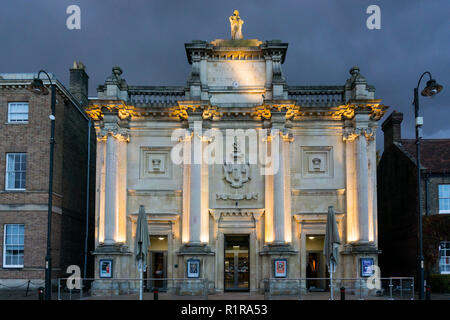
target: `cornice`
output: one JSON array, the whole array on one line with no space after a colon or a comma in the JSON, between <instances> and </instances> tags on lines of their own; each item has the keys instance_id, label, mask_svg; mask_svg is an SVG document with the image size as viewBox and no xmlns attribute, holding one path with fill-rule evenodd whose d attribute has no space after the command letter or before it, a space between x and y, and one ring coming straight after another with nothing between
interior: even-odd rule
<instances>
[{"instance_id":1,"label":"cornice","mask_svg":"<svg viewBox=\"0 0 450 320\"><path fill-rule=\"evenodd\" d=\"M349 101L346 105L330 106L303 106L296 103L296 100L266 100L260 105L255 105L244 108L231 108L226 106L212 105L209 100L181 100L163 105L146 106L134 105L127 105L126 101L118 100L92 100L89 106L85 108L86 113L95 121L101 120L105 111L113 112L117 112L120 119L152 117L155 118L165 118L178 121L182 120L186 120L192 115L197 115L201 116L203 120L208 120L219 121L223 118L229 117L240 118L251 118L256 121L270 120L273 114L278 113L283 114L285 118L294 121L299 121L311 119L317 120L317 118L338 121L354 118L355 114L362 113L366 113L370 115L371 120L378 121L386 112L389 107L380 103L381 99L373 99L369 100L361 100Z\"/></svg>"}]
</instances>

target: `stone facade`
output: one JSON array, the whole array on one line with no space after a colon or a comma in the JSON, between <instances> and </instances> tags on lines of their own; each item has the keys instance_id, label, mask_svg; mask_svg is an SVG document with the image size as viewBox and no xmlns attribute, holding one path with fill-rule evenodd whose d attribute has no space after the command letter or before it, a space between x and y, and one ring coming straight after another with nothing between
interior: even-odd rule
<instances>
[{"instance_id":1,"label":"stone facade","mask_svg":"<svg viewBox=\"0 0 450 320\"><path fill-rule=\"evenodd\" d=\"M378 256L375 136L378 121L387 109L374 95L374 89L361 74L358 67L353 67L345 86L288 86L282 71L288 44L277 40L263 42L255 39L210 41L194 41L185 45L188 61L193 67L186 86L175 87L133 86L126 83L119 67L114 67L111 75L98 89L98 98L91 99L86 111L95 122L97 137L96 213L96 247L95 251L97 276L100 259L113 259L113 278L137 278L137 265L134 253L134 236L139 206L145 205L150 236L167 239L164 275L168 278L186 278L188 259L200 260L200 277L209 279L211 291L227 290L228 251L227 244L238 236L246 238L248 249L246 290L259 291L264 289L264 279L274 278L274 259L287 259L287 278L305 278L311 252L321 263L321 275L326 276L322 253L323 241L311 246L312 239L324 237L328 205L334 207L341 237L341 257L335 277L359 278L359 258L373 257L376 265ZM208 150L217 141L205 132L222 133L225 138L227 129L242 129L244 134L269 132L266 138L233 139L222 156L243 160L225 164L198 162L198 150ZM271 174L262 162L250 163L248 156L255 145L259 148L269 148L274 159L279 159L277 167ZM183 149L183 157L192 163L175 163L172 158L181 145ZM290 291L286 281L279 289ZM158 252L153 248L157 241L153 241L150 252ZM150 275L153 264L149 261Z\"/></svg>"},{"instance_id":2,"label":"stone facade","mask_svg":"<svg viewBox=\"0 0 450 320\"><path fill-rule=\"evenodd\" d=\"M2 255L0 262L0 284L15 286L22 284L28 280L32 281L31 285L42 285L44 279L47 238L47 219L50 123L50 95L39 96L32 93L26 89L36 74L0 74L0 129L2 136L0 143L0 233L1 237L0 248ZM56 79L52 78L56 86L56 116L55 140L52 233L52 279L64 276L68 265L78 265L82 270L84 261L84 240L86 220L87 132L87 120L81 115L82 109L68 90ZM24 261L22 268L10 268L3 265L5 224L24 224ZM25 190L16 191L6 190L6 153L27 153ZM24 123L8 123L8 106L9 102L29 102L28 121ZM94 198L95 174L95 133L92 132L91 149L92 153L91 170L91 198ZM90 210L93 224L94 208L93 203ZM93 231L90 238L93 246ZM44 84L48 86L48 81L44 80Z\"/></svg>"}]
</instances>

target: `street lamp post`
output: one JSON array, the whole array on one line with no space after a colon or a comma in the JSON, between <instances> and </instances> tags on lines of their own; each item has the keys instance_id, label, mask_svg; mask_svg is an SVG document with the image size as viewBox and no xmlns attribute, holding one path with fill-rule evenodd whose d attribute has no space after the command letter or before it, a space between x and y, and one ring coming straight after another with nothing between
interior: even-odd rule
<instances>
[{"instance_id":1,"label":"street lamp post","mask_svg":"<svg viewBox=\"0 0 450 320\"><path fill-rule=\"evenodd\" d=\"M422 132L423 118L419 116L419 98L418 91L421 80L427 74L429 77L427 84L423 91L421 92L422 96L433 96L441 91L443 87L434 81L430 72L426 71L420 77L416 88L414 88L414 96L415 118L416 149L417 159L417 173L418 195L419 217L418 223L419 235L419 251L418 255L419 265L419 299L424 301L424 261L423 252L422 229L422 210L421 187L421 177L420 144L422 136Z\"/></svg>"},{"instance_id":2,"label":"street lamp post","mask_svg":"<svg viewBox=\"0 0 450 320\"><path fill-rule=\"evenodd\" d=\"M47 230L47 245L45 261L45 300L51 300L51 228L52 214L53 174L54 152L55 138L54 140L55 132L55 116L56 94L56 87L47 72L43 70L40 70L36 78L34 78L28 89L32 92L39 95L47 95L48 91L39 77L42 72L47 76L51 86L51 114L49 117L51 121L50 153L49 178L48 203L48 214L47 221L48 225Z\"/></svg>"}]
</instances>

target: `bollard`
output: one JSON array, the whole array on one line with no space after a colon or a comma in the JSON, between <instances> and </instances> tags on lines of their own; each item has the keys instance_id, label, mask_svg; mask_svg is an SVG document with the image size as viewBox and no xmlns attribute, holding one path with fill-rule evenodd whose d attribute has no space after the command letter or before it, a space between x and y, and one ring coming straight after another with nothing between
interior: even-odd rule
<instances>
[{"instance_id":1,"label":"bollard","mask_svg":"<svg viewBox=\"0 0 450 320\"><path fill-rule=\"evenodd\" d=\"M345 287L341 287L340 290L341 300L345 300Z\"/></svg>"},{"instance_id":2,"label":"bollard","mask_svg":"<svg viewBox=\"0 0 450 320\"><path fill-rule=\"evenodd\" d=\"M38 290L38 300L43 301L44 299L44 289L43 287L39 287Z\"/></svg>"},{"instance_id":3,"label":"bollard","mask_svg":"<svg viewBox=\"0 0 450 320\"><path fill-rule=\"evenodd\" d=\"M426 300L431 300L431 289L429 285L426 285Z\"/></svg>"},{"instance_id":4,"label":"bollard","mask_svg":"<svg viewBox=\"0 0 450 320\"><path fill-rule=\"evenodd\" d=\"M159 299L158 294L159 292L157 288L155 288L153 289L153 293L154 295L153 300L157 300Z\"/></svg>"}]
</instances>

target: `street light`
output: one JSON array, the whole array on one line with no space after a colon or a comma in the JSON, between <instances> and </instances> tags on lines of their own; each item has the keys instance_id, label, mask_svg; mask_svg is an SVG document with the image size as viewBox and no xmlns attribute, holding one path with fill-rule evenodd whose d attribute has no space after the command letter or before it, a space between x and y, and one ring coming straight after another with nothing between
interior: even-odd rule
<instances>
[{"instance_id":1,"label":"street light","mask_svg":"<svg viewBox=\"0 0 450 320\"><path fill-rule=\"evenodd\" d=\"M35 77L27 89L35 94L42 95L48 95L48 89L44 86L43 81L39 78L41 73L44 73L47 77L51 86L51 116L50 114L51 126L50 151L49 187L48 196L48 213L47 244L47 248L45 260L45 300L51 300L51 229L52 207L53 171L54 153L54 146L55 142L54 138L55 132L55 115L56 93L56 88L47 72L40 70L36 79Z\"/></svg>"},{"instance_id":2,"label":"street light","mask_svg":"<svg viewBox=\"0 0 450 320\"><path fill-rule=\"evenodd\" d=\"M423 118L419 116L419 98L418 91L420 83L423 77L428 73L429 79L427 82L426 86L421 93L421 95L429 97L433 96L438 93L443 89L443 86L436 83L432 76L430 72L426 71L420 77L416 88L414 88L414 96L415 118L416 149L417 159L417 174L418 194L419 216L419 288L419 299L424 301L424 259L423 254L422 231L422 211L421 188L421 173L420 150L420 143L422 136L422 132Z\"/></svg>"}]
</instances>

